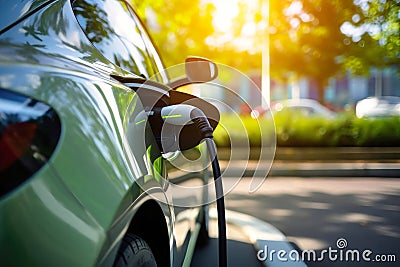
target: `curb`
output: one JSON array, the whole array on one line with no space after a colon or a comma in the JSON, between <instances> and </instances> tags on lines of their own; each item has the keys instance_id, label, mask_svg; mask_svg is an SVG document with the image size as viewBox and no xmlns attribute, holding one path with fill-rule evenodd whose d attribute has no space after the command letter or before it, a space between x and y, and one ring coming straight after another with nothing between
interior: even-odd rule
<instances>
[{"instance_id":1,"label":"curb","mask_svg":"<svg viewBox=\"0 0 400 267\"><path fill-rule=\"evenodd\" d=\"M275 160L294 161L304 161L323 160L327 161L338 160L368 160L372 161L387 160L400 160L400 147L277 147L275 153ZM251 148L237 148L237 151L243 151L243 153L237 153L245 155L249 154L250 160L258 160L260 152L260 147L253 147ZM231 152L230 148L218 147L218 155L220 159L230 160Z\"/></svg>"},{"instance_id":2,"label":"curb","mask_svg":"<svg viewBox=\"0 0 400 267\"><path fill-rule=\"evenodd\" d=\"M298 267L306 267L307 265L301 261L279 261L276 255L279 252L284 250L287 256L292 251L297 251L295 247L288 241L285 235L272 225L252 216L228 210L226 210L226 220L228 224L232 224L240 228L254 246L258 256L265 259L260 261L264 266L273 267L281 267L285 266ZM209 213L211 219L217 219L217 212L216 208L211 208ZM275 251L275 258L270 256L270 252Z\"/></svg>"},{"instance_id":3,"label":"curb","mask_svg":"<svg viewBox=\"0 0 400 267\"><path fill-rule=\"evenodd\" d=\"M234 161L230 163L230 167L227 169L228 161L222 161L223 177L253 177L257 172L268 174L269 177L370 177L393 178L400 178L400 162L386 162L386 163L358 161L336 162L314 162L310 161L298 162L274 161L271 167L271 162L263 161L259 163L256 161Z\"/></svg>"}]
</instances>

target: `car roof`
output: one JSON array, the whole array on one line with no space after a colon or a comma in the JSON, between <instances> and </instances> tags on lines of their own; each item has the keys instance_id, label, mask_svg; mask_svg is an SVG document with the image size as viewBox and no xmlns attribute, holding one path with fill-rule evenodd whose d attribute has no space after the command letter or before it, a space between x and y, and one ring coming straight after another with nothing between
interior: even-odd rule
<instances>
[{"instance_id":1,"label":"car roof","mask_svg":"<svg viewBox=\"0 0 400 267\"><path fill-rule=\"evenodd\" d=\"M286 99L277 101L275 102L280 102L286 104L304 104L319 103L319 102L313 99L303 98L299 98L297 99Z\"/></svg>"},{"instance_id":2,"label":"car roof","mask_svg":"<svg viewBox=\"0 0 400 267\"><path fill-rule=\"evenodd\" d=\"M272 103L272 108L274 109L279 105L283 105L280 107L293 108L297 108L295 107L302 108L311 108L316 111L328 117L333 117L337 114L324 106L314 99L301 98L299 99L288 99L277 101Z\"/></svg>"},{"instance_id":3,"label":"car roof","mask_svg":"<svg viewBox=\"0 0 400 267\"><path fill-rule=\"evenodd\" d=\"M398 96L380 96L376 97L369 97L365 99L358 101L361 102L364 100L371 100L381 102L381 101L390 104L399 104L400 102L400 97Z\"/></svg>"}]
</instances>

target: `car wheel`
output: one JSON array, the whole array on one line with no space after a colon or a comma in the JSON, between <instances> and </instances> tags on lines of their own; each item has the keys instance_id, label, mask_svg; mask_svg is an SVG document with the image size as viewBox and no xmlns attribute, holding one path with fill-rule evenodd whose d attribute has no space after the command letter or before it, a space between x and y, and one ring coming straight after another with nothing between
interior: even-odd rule
<instances>
[{"instance_id":1,"label":"car wheel","mask_svg":"<svg viewBox=\"0 0 400 267\"><path fill-rule=\"evenodd\" d=\"M124 238L118 252L118 255L115 262L114 267L156 267L157 265L156 261L152 252L148 244L141 238L132 234L128 233Z\"/></svg>"}]
</instances>

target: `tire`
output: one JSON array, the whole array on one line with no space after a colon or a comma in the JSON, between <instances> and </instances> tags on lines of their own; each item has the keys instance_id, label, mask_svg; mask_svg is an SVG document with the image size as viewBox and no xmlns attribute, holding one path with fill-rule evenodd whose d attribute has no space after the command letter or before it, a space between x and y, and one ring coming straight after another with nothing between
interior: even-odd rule
<instances>
[{"instance_id":1,"label":"tire","mask_svg":"<svg viewBox=\"0 0 400 267\"><path fill-rule=\"evenodd\" d=\"M156 267L157 265L155 258L150 248L146 242L141 238L132 234L128 233L124 238L118 251L118 255L114 264L114 267Z\"/></svg>"}]
</instances>

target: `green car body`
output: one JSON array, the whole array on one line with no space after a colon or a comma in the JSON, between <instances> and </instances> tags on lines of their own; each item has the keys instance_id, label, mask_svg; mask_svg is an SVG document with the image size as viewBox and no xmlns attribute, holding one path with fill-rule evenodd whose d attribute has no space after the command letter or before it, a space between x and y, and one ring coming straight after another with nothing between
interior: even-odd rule
<instances>
[{"instance_id":1,"label":"green car body","mask_svg":"<svg viewBox=\"0 0 400 267\"><path fill-rule=\"evenodd\" d=\"M109 60L91 43L75 16L70 0L49 1L21 1L2 1L0 45L0 88L35 100L50 106L59 117L61 128L57 145L45 164L24 182L0 198L0 266L110 266L114 263L121 240L128 231L143 238L153 250L158 266L180 266L186 254L193 230L202 208L174 208L172 199L167 196L164 180L174 169L167 169L167 160L163 158L148 125L141 131L132 130L132 119L144 109L138 96L133 90L109 76L140 75ZM197 172L189 176L201 183L207 178L205 173ZM193 197L202 197L200 193Z\"/></svg>"}]
</instances>

